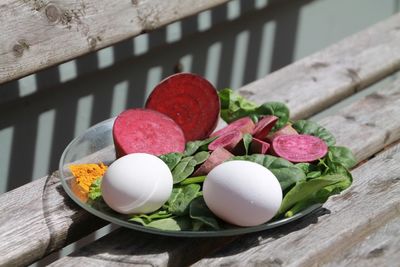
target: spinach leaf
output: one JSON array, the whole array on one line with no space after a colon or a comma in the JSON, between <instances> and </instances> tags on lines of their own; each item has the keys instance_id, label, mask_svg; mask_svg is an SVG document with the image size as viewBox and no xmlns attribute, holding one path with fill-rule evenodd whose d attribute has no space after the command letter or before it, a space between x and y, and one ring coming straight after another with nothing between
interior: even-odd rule
<instances>
[{"instance_id":1,"label":"spinach leaf","mask_svg":"<svg viewBox=\"0 0 400 267\"><path fill-rule=\"evenodd\" d=\"M129 221L133 221L138 222L144 225L146 225L151 222L155 220L163 219L168 218L172 216L172 214L166 210L159 210L149 214L137 214L132 216L129 220Z\"/></svg>"},{"instance_id":2,"label":"spinach leaf","mask_svg":"<svg viewBox=\"0 0 400 267\"><path fill-rule=\"evenodd\" d=\"M273 115L279 118L274 127L273 130L276 130L281 128L286 125L289 120L290 113L288 108L284 103L278 102L268 102L263 104L256 109L256 113L260 115Z\"/></svg>"},{"instance_id":3,"label":"spinach leaf","mask_svg":"<svg viewBox=\"0 0 400 267\"><path fill-rule=\"evenodd\" d=\"M237 93L230 89L227 88L220 91L219 94L221 105L221 118L229 123L238 119L242 117L248 116L255 113L255 109L257 108L257 104L249 101Z\"/></svg>"},{"instance_id":4,"label":"spinach leaf","mask_svg":"<svg viewBox=\"0 0 400 267\"><path fill-rule=\"evenodd\" d=\"M198 165L206 161L210 155L210 153L206 151L200 151L193 155L193 161L194 159L196 161L196 165Z\"/></svg>"},{"instance_id":5,"label":"spinach leaf","mask_svg":"<svg viewBox=\"0 0 400 267\"><path fill-rule=\"evenodd\" d=\"M338 146L333 146L329 147L330 156L329 156L331 161L333 162L342 164L345 167L349 169L355 166L357 162L357 161L354 155L351 150L346 147Z\"/></svg>"},{"instance_id":6,"label":"spinach leaf","mask_svg":"<svg viewBox=\"0 0 400 267\"><path fill-rule=\"evenodd\" d=\"M191 202L190 207L190 218L191 218L196 221L200 221L202 224L197 224L196 226L197 230L199 229L201 225L204 224L216 230L220 229L220 226L216 217L209 209L205 203L203 197L198 197Z\"/></svg>"},{"instance_id":7,"label":"spinach leaf","mask_svg":"<svg viewBox=\"0 0 400 267\"><path fill-rule=\"evenodd\" d=\"M321 190L328 186L331 186L342 182L348 178L344 175L340 174L332 174L308 180L304 180L297 182L295 186L289 190L289 191L284 197L280 208L277 214L283 214L298 203L305 201L313 201L320 202L321 198L317 193Z\"/></svg>"},{"instance_id":8,"label":"spinach leaf","mask_svg":"<svg viewBox=\"0 0 400 267\"><path fill-rule=\"evenodd\" d=\"M172 153L170 153L159 156L159 158L163 160L166 163L170 170L173 170L178 163L179 163L183 156L183 154L182 153L174 152Z\"/></svg>"},{"instance_id":9,"label":"spinach leaf","mask_svg":"<svg viewBox=\"0 0 400 267\"><path fill-rule=\"evenodd\" d=\"M163 219L157 220L155 220L145 225L145 226L155 228L162 230L171 231L175 231L190 230L192 226L190 218L186 217L172 217Z\"/></svg>"},{"instance_id":10,"label":"spinach leaf","mask_svg":"<svg viewBox=\"0 0 400 267\"><path fill-rule=\"evenodd\" d=\"M89 192L88 195L89 199L94 200L98 199L99 198L102 196L101 189L101 183L102 177L99 178L93 181L89 188Z\"/></svg>"},{"instance_id":11,"label":"spinach leaf","mask_svg":"<svg viewBox=\"0 0 400 267\"><path fill-rule=\"evenodd\" d=\"M276 177L280 183L283 191L284 191L293 185L297 182L301 180L305 180L306 176L303 170L292 163L282 158L275 157L270 155L256 154L252 154L254 155L238 156L234 157L229 160L245 160L254 162L264 166L272 172Z\"/></svg>"},{"instance_id":12,"label":"spinach leaf","mask_svg":"<svg viewBox=\"0 0 400 267\"><path fill-rule=\"evenodd\" d=\"M298 133L312 135L320 138L325 141L328 146L332 146L335 144L336 140L334 136L326 129L315 122L307 120L299 120L292 124L292 126Z\"/></svg>"},{"instance_id":13,"label":"spinach leaf","mask_svg":"<svg viewBox=\"0 0 400 267\"><path fill-rule=\"evenodd\" d=\"M191 184L181 187L173 188L172 193L168 201L168 211L173 214L178 215L183 215L188 213L190 202L191 204L192 200L199 196L199 194L201 187L199 184Z\"/></svg>"},{"instance_id":14,"label":"spinach leaf","mask_svg":"<svg viewBox=\"0 0 400 267\"><path fill-rule=\"evenodd\" d=\"M181 160L175 167L172 171L173 179L174 184L178 183L182 181L186 178L190 176L192 174L197 163L193 158L193 156L189 156L191 157L186 157Z\"/></svg>"},{"instance_id":15,"label":"spinach leaf","mask_svg":"<svg viewBox=\"0 0 400 267\"><path fill-rule=\"evenodd\" d=\"M249 151L249 147L252 141L252 135L247 133L243 135L243 144L245 151L245 155L248 155Z\"/></svg>"},{"instance_id":16,"label":"spinach leaf","mask_svg":"<svg viewBox=\"0 0 400 267\"><path fill-rule=\"evenodd\" d=\"M191 156L197 152L207 150L207 148L208 144L209 144L217 138L218 137L212 137L202 140L190 141L186 143L185 152L184 150L183 156L188 157L186 156Z\"/></svg>"}]
</instances>

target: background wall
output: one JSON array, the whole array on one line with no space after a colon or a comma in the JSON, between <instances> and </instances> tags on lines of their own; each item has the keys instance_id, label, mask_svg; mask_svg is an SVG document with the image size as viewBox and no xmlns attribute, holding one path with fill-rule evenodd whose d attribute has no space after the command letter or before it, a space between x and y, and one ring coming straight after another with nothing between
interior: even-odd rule
<instances>
[{"instance_id":1,"label":"background wall","mask_svg":"<svg viewBox=\"0 0 400 267\"><path fill-rule=\"evenodd\" d=\"M325 47L392 15L399 10L399 0L274 0L234 0L225 5L175 23L150 33L145 34L99 51L7 84L0 85L0 193L16 188L36 178L42 177L58 168L58 161L65 146L76 136L95 123L116 115L124 109L130 107L141 107L153 87L163 78L177 71L189 71L203 75L219 89L229 87L236 89L275 70Z\"/></svg>"}]
</instances>

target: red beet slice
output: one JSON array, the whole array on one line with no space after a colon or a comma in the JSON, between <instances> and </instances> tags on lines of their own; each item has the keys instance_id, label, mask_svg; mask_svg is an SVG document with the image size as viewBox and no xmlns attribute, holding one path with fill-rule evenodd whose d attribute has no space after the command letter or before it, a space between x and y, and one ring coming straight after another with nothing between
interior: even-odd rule
<instances>
[{"instance_id":1,"label":"red beet slice","mask_svg":"<svg viewBox=\"0 0 400 267\"><path fill-rule=\"evenodd\" d=\"M222 147L231 152L235 149L235 147L239 144L243 137L242 133L236 130L237 131L232 131L225 134L219 137L208 145L208 149L211 150L215 150L220 147Z\"/></svg>"},{"instance_id":2,"label":"red beet slice","mask_svg":"<svg viewBox=\"0 0 400 267\"><path fill-rule=\"evenodd\" d=\"M266 142L253 137L250 147L250 151L251 153L262 154L266 154L270 146L270 144Z\"/></svg>"},{"instance_id":3,"label":"red beet slice","mask_svg":"<svg viewBox=\"0 0 400 267\"><path fill-rule=\"evenodd\" d=\"M208 159L194 172L192 176L198 176L207 175L213 168L234 156L234 155L225 149L221 147L219 147L211 153Z\"/></svg>"},{"instance_id":4,"label":"red beet slice","mask_svg":"<svg viewBox=\"0 0 400 267\"><path fill-rule=\"evenodd\" d=\"M233 131L238 131L242 133L242 134L251 133L253 132L255 125L253 121L248 117L243 117L229 124L223 128L211 134L211 137L218 136L222 136Z\"/></svg>"},{"instance_id":5,"label":"red beet slice","mask_svg":"<svg viewBox=\"0 0 400 267\"><path fill-rule=\"evenodd\" d=\"M277 155L292 162L311 162L321 158L328 152L328 148L325 142L321 139L317 137L309 135L281 135L274 138L272 143L272 147L276 155Z\"/></svg>"},{"instance_id":6,"label":"red beet slice","mask_svg":"<svg viewBox=\"0 0 400 267\"><path fill-rule=\"evenodd\" d=\"M128 109L120 114L116 119L113 126L113 136L117 157L123 156L127 154L140 152L158 155L174 152L183 152L185 148L185 138L181 128L173 120L167 116L154 110L142 109Z\"/></svg>"},{"instance_id":7,"label":"red beet slice","mask_svg":"<svg viewBox=\"0 0 400 267\"><path fill-rule=\"evenodd\" d=\"M278 136L285 135L298 135L298 132L289 124L286 125L271 135L271 134L267 136L266 140L272 142L273 139Z\"/></svg>"},{"instance_id":8,"label":"red beet slice","mask_svg":"<svg viewBox=\"0 0 400 267\"><path fill-rule=\"evenodd\" d=\"M180 73L168 77L159 83L154 89L147 100L145 107L151 109L156 110L171 117L182 129L185 135L186 141L201 140L207 138L213 131L216 127L219 118L220 106L219 98L216 90L213 85L203 78L197 75L188 73Z\"/></svg>"},{"instance_id":9,"label":"red beet slice","mask_svg":"<svg viewBox=\"0 0 400 267\"><path fill-rule=\"evenodd\" d=\"M271 115L266 115L268 116L265 116L256 124L253 132L253 136L254 138L262 140L266 138L268 134L274 126L278 120L279 118L275 116Z\"/></svg>"}]
</instances>

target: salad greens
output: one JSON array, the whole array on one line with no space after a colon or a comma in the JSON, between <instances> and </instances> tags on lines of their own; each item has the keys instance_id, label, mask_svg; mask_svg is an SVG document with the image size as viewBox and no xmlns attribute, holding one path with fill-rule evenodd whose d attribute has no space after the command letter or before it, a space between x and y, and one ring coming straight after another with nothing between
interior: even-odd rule
<instances>
[{"instance_id":1,"label":"salad greens","mask_svg":"<svg viewBox=\"0 0 400 267\"><path fill-rule=\"evenodd\" d=\"M316 203L323 203L332 195L337 194L349 187L352 182L352 175L348 170L356 165L357 161L350 149L342 146L335 146L335 137L326 129L317 123L307 120L299 120L292 123L292 127L299 133L316 136L325 141L328 146L328 151L325 156L314 162L303 162L294 164L285 159L271 155L255 154L249 154L249 148L253 139L250 134L244 134L242 142L244 149L243 154L237 155L227 160L244 160L257 163L269 169L277 178L283 191L283 200L275 219L290 217ZM159 156L170 169L173 176L174 186L171 195L166 203L158 210L149 214L130 215L128 220L146 226L170 231L189 230L195 231L212 229L214 230L225 229L235 227L220 220L208 209L202 196L202 185L207 176L192 177L195 170L210 157L210 152L207 146L218 137L213 137L207 139L188 142L183 153L171 153ZM277 102L270 102L258 105L248 100L229 89L223 89L219 94L221 105L221 117L228 123L245 116L249 116L255 121L265 115L276 115L279 119L273 130L278 129L289 124L289 110L285 104ZM101 196L101 191L100 187L101 179L96 179L90 187L89 196L89 204L102 209L109 209L105 204Z\"/></svg>"}]
</instances>

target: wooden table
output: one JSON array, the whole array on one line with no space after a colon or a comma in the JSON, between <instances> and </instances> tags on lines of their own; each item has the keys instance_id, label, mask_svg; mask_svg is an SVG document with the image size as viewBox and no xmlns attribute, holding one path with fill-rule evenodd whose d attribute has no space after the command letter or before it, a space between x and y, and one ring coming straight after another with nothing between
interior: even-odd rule
<instances>
[{"instance_id":1,"label":"wooden table","mask_svg":"<svg viewBox=\"0 0 400 267\"><path fill-rule=\"evenodd\" d=\"M53 266L126 266L130 265L173 266L346 266L400 266L400 156L400 80L393 73L400 68L400 14L391 18L319 52L241 88L238 92L259 103L272 100L286 102L291 110L293 119L305 118L318 113L385 77L393 77L391 84L342 108L338 112L319 121L337 137L337 144L350 147L360 163L352 172L354 179L353 185L341 194L330 198L319 211L293 223L272 230L239 236L212 238L177 238L153 235L121 228L73 253L54 262ZM23 265L31 263L104 226L105 222L91 215L77 206L64 192L59 181L58 171L50 175L0 196L0 265Z\"/></svg>"}]
</instances>

